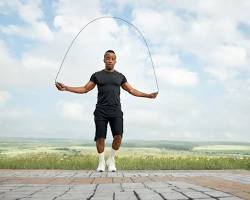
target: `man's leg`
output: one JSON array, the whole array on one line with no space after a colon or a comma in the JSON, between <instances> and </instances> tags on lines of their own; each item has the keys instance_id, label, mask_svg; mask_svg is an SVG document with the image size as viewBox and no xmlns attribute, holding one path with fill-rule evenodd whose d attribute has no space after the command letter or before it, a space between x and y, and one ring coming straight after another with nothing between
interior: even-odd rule
<instances>
[{"instance_id":1,"label":"man's leg","mask_svg":"<svg viewBox=\"0 0 250 200\"><path fill-rule=\"evenodd\" d=\"M107 160L108 168L109 171L116 171L115 161L115 157L116 153L119 149L121 144L123 131L123 118L122 116L120 117L116 117L111 119L110 122L111 129L112 131L113 139L111 151L109 159Z\"/></svg>"},{"instance_id":2,"label":"man's leg","mask_svg":"<svg viewBox=\"0 0 250 200\"><path fill-rule=\"evenodd\" d=\"M99 159L99 163L97 169L98 172L102 172L105 171L105 164L106 166L105 161L104 149L105 147L105 139L103 138L98 138L96 141L96 146L98 154Z\"/></svg>"},{"instance_id":3,"label":"man's leg","mask_svg":"<svg viewBox=\"0 0 250 200\"><path fill-rule=\"evenodd\" d=\"M112 145L112 149L117 150L119 150L121 143L122 139L121 135L115 135L113 139Z\"/></svg>"},{"instance_id":4,"label":"man's leg","mask_svg":"<svg viewBox=\"0 0 250 200\"><path fill-rule=\"evenodd\" d=\"M99 154L104 152L105 144L105 138L98 138L96 141L96 145L97 151Z\"/></svg>"},{"instance_id":5,"label":"man's leg","mask_svg":"<svg viewBox=\"0 0 250 200\"><path fill-rule=\"evenodd\" d=\"M107 130L107 125L108 121L104 118L105 119L95 116L95 122L96 128L95 139L94 139L96 143L97 153L98 151L99 163L97 169L97 171L101 172L105 171L105 165L106 167L105 160L104 151L105 145L105 141Z\"/></svg>"},{"instance_id":6,"label":"man's leg","mask_svg":"<svg viewBox=\"0 0 250 200\"><path fill-rule=\"evenodd\" d=\"M108 171L112 171L115 172L116 170L115 161L115 157L116 153L119 149L121 144L122 138L122 136L120 135L114 135L113 138L112 146L110 155L108 161L107 159Z\"/></svg>"}]
</instances>

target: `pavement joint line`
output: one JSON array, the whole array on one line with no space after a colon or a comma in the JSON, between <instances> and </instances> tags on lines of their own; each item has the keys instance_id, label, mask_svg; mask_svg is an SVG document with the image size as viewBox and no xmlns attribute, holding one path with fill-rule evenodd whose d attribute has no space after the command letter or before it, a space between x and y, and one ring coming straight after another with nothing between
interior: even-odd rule
<instances>
[{"instance_id":1,"label":"pavement joint line","mask_svg":"<svg viewBox=\"0 0 250 200\"><path fill-rule=\"evenodd\" d=\"M130 177L130 178L133 183L135 183L134 179L132 178L134 177Z\"/></svg>"},{"instance_id":2,"label":"pavement joint line","mask_svg":"<svg viewBox=\"0 0 250 200\"><path fill-rule=\"evenodd\" d=\"M45 189L51 187L49 185L47 186L42 188L35 191L30 194L25 196L26 197L17 198L16 200L26 199L26 198L31 196Z\"/></svg>"},{"instance_id":3,"label":"pavement joint line","mask_svg":"<svg viewBox=\"0 0 250 200\"><path fill-rule=\"evenodd\" d=\"M181 194L187 198L189 199L187 200L194 200L192 198L188 196L184 193L180 191L178 191L182 189L177 186L172 184L173 183L168 183L169 185L173 187L173 189L171 189Z\"/></svg>"},{"instance_id":4,"label":"pavement joint line","mask_svg":"<svg viewBox=\"0 0 250 200\"><path fill-rule=\"evenodd\" d=\"M76 179L76 174L77 176L78 172L76 172L69 178L73 178L72 179L69 183L69 184L73 183Z\"/></svg>"},{"instance_id":5,"label":"pavement joint line","mask_svg":"<svg viewBox=\"0 0 250 200\"><path fill-rule=\"evenodd\" d=\"M148 176L148 179L154 182L156 181L152 178L154 177Z\"/></svg>"},{"instance_id":6,"label":"pavement joint line","mask_svg":"<svg viewBox=\"0 0 250 200\"><path fill-rule=\"evenodd\" d=\"M218 200L220 199L218 198L225 198L223 196L221 197L215 197L211 195L206 193L207 192L197 190L193 188L189 188L194 191L203 193L203 194L207 195L212 198L214 198ZM233 195L227 192L222 192L229 195L228 197L234 196ZM221 192L223 191L216 190L209 187L206 187L213 190L217 192Z\"/></svg>"},{"instance_id":7,"label":"pavement joint line","mask_svg":"<svg viewBox=\"0 0 250 200\"><path fill-rule=\"evenodd\" d=\"M95 188L93 192L86 200L91 200L94 196L99 185L100 184L96 184Z\"/></svg>"},{"instance_id":8,"label":"pavement joint line","mask_svg":"<svg viewBox=\"0 0 250 200\"><path fill-rule=\"evenodd\" d=\"M62 197L63 196L71 190L72 186L70 186L69 185L68 190L65 191L61 194L53 198L52 200L56 200L58 197Z\"/></svg>"},{"instance_id":9,"label":"pavement joint line","mask_svg":"<svg viewBox=\"0 0 250 200\"><path fill-rule=\"evenodd\" d=\"M152 191L160 196L163 200L167 200L163 195L150 187L144 184L146 183L143 182L141 183L145 186L144 187Z\"/></svg>"},{"instance_id":10,"label":"pavement joint line","mask_svg":"<svg viewBox=\"0 0 250 200\"><path fill-rule=\"evenodd\" d=\"M133 192L135 196L137 199L138 200L142 200L139 196L137 192L134 190L133 191Z\"/></svg>"},{"instance_id":11,"label":"pavement joint line","mask_svg":"<svg viewBox=\"0 0 250 200\"><path fill-rule=\"evenodd\" d=\"M96 178L94 178L96 177L92 178L91 184L93 184Z\"/></svg>"},{"instance_id":12,"label":"pavement joint line","mask_svg":"<svg viewBox=\"0 0 250 200\"><path fill-rule=\"evenodd\" d=\"M18 189L25 186L23 185L19 185L21 186L16 186L15 188L11 188L7 191L4 191L0 193L0 195L1 195L10 191L15 191L15 189Z\"/></svg>"},{"instance_id":13,"label":"pavement joint line","mask_svg":"<svg viewBox=\"0 0 250 200\"><path fill-rule=\"evenodd\" d=\"M125 191L122 185L122 183L120 183L121 191L122 192L124 192Z\"/></svg>"},{"instance_id":14,"label":"pavement joint line","mask_svg":"<svg viewBox=\"0 0 250 200\"><path fill-rule=\"evenodd\" d=\"M188 196L184 193L175 189L172 189L175 191L181 194L187 198L189 199L187 200L194 200L192 198Z\"/></svg>"},{"instance_id":15,"label":"pavement joint line","mask_svg":"<svg viewBox=\"0 0 250 200\"><path fill-rule=\"evenodd\" d=\"M203 191L199 191L192 188L187 188L190 189L196 192L199 192L210 197L211 198L218 200L221 200L219 198L221 197L215 197L206 193ZM231 196L231 195L230 194L230 196Z\"/></svg>"},{"instance_id":16,"label":"pavement joint line","mask_svg":"<svg viewBox=\"0 0 250 200\"><path fill-rule=\"evenodd\" d=\"M57 174L53 177L55 178L64 172L57 172Z\"/></svg>"},{"instance_id":17,"label":"pavement joint line","mask_svg":"<svg viewBox=\"0 0 250 200\"><path fill-rule=\"evenodd\" d=\"M90 172L88 177L90 178L91 176L94 172L95 171L92 171Z\"/></svg>"}]
</instances>

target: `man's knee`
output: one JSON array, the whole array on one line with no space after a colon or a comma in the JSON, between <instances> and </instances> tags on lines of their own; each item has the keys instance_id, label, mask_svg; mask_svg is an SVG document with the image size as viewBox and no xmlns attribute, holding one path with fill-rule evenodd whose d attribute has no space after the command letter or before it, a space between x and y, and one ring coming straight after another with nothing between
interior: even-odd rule
<instances>
[{"instance_id":1,"label":"man's knee","mask_svg":"<svg viewBox=\"0 0 250 200\"><path fill-rule=\"evenodd\" d=\"M105 140L105 138L97 138L96 141L97 144L104 144Z\"/></svg>"},{"instance_id":2,"label":"man's knee","mask_svg":"<svg viewBox=\"0 0 250 200\"><path fill-rule=\"evenodd\" d=\"M113 138L113 142L117 144L121 144L122 138L122 136L120 135L115 135Z\"/></svg>"},{"instance_id":3,"label":"man's knee","mask_svg":"<svg viewBox=\"0 0 250 200\"><path fill-rule=\"evenodd\" d=\"M96 141L99 142L104 142L105 138L97 138Z\"/></svg>"}]
</instances>

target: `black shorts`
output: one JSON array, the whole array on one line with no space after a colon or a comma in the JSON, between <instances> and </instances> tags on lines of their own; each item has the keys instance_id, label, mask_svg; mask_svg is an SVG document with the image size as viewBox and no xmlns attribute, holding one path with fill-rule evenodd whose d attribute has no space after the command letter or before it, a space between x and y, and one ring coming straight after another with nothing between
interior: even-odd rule
<instances>
[{"instance_id":1,"label":"black shorts","mask_svg":"<svg viewBox=\"0 0 250 200\"><path fill-rule=\"evenodd\" d=\"M94 141L95 141L99 138L103 138L106 139L107 131L107 124L109 123L113 137L116 135L121 135L122 138L123 132L123 116L113 117L95 116L95 125L96 129Z\"/></svg>"}]
</instances>

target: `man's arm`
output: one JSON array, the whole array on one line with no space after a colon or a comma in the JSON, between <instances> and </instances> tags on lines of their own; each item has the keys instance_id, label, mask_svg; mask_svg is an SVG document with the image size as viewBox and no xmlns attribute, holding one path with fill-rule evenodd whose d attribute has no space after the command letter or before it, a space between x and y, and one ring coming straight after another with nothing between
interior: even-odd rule
<instances>
[{"instance_id":1,"label":"man's arm","mask_svg":"<svg viewBox=\"0 0 250 200\"><path fill-rule=\"evenodd\" d=\"M86 85L78 87L76 87L66 86L65 84L57 82L56 84L55 84L58 90L63 91L67 91L75 93L77 93L81 94L86 93L93 89L94 88L96 84L94 83L95 82L89 81Z\"/></svg>"},{"instance_id":2,"label":"man's arm","mask_svg":"<svg viewBox=\"0 0 250 200\"><path fill-rule=\"evenodd\" d=\"M158 92L152 93L146 94L148 93L144 93L135 89L127 82L126 81L123 85L122 83L122 88L132 95L139 97L152 98L156 98L156 97L158 94Z\"/></svg>"}]
</instances>

